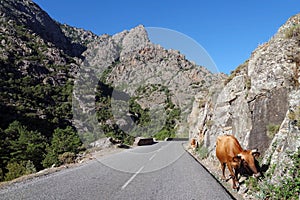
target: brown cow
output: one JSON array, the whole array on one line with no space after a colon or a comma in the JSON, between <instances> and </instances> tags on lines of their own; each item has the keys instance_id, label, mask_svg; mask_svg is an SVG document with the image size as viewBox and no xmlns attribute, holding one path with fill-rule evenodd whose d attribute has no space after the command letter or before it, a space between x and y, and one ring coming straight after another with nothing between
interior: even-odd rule
<instances>
[{"instance_id":1,"label":"brown cow","mask_svg":"<svg viewBox=\"0 0 300 200\"><path fill-rule=\"evenodd\" d=\"M261 154L255 150L243 150L237 139L234 136L230 135L222 135L217 138L216 147L216 155L219 160L221 164L222 174L222 179L226 181L225 174L225 168L227 164L227 166L230 172L230 175L233 180L233 189L237 189L238 187L238 180L237 178L239 169L242 167L252 171L255 177L259 177L260 175L256 167L254 158L259 156Z\"/></svg>"},{"instance_id":2,"label":"brown cow","mask_svg":"<svg viewBox=\"0 0 300 200\"><path fill-rule=\"evenodd\" d=\"M195 150L196 149L198 145L197 146L197 142L195 138L192 138L190 142L190 145L193 150Z\"/></svg>"}]
</instances>

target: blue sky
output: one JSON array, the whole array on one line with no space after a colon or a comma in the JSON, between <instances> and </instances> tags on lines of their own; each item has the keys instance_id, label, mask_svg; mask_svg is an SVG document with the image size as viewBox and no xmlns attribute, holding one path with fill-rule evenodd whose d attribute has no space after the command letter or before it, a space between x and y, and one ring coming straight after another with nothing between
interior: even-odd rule
<instances>
[{"instance_id":1,"label":"blue sky","mask_svg":"<svg viewBox=\"0 0 300 200\"><path fill-rule=\"evenodd\" d=\"M184 34L201 45L208 53L216 65L220 72L229 73L246 60L258 45L268 41L276 32L281 25L290 17L300 12L300 5L299 0L207 0L158 0L145 1L139 0L88 0L84 1L80 0L33 0L53 18L62 23L66 23L70 25L89 30L99 35L106 33L111 35L120 32L124 30L128 30L142 23L146 27L159 27L176 31L180 33Z\"/></svg>"}]
</instances>

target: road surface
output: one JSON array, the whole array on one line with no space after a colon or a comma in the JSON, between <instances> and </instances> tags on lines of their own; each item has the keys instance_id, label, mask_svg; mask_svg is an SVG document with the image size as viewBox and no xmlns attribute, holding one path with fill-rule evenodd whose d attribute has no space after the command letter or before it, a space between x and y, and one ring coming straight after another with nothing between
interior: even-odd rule
<instances>
[{"instance_id":1,"label":"road surface","mask_svg":"<svg viewBox=\"0 0 300 200\"><path fill-rule=\"evenodd\" d=\"M197 162L183 149L182 142L174 141L168 142L160 142L153 145L138 147L96 159L76 168L69 168L53 174L18 183L0 190L0 199L11 200L25 199L32 200L89 200L168 200L185 200L200 199L207 200L214 199L226 200L232 198L218 182Z\"/></svg>"}]
</instances>

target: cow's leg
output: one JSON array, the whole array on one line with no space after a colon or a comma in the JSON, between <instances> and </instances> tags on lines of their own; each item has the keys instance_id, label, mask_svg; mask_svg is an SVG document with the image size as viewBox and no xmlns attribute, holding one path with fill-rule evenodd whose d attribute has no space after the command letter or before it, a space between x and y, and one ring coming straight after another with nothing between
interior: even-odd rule
<instances>
[{"instance_id":1,"label":"cow's leg","mask_svg":"<svg viewBox=\"0 0 300 200\"><path fill-rule=\"evenodd\" d=\"M226 180L225 173L226 163L221 163L222 175L222 180Z\"/></svg>"},{"instance_id":2,"label":"cow's leg","mask_svg":"<svg viewBox=\"0 0 300 200\"><path fill-rule=\"evenodd\" d=\"M237 189L239 187L235 184L238 183L237 178L235 175L235 174L231 165L229 163L228 168L230 172L230 175L233 181L233 189Z\"/></svg>"},{"instance_id":3,"label":"cow's leg","mask_svg":"<svg viewBox=\"0 0 300 200\"><path fill-rule=\"evenodd\" d=\"M234 169L235 175L235 177L238 182L239 177L238 179L239 169L237 168Z\"/></svg>"}]
</instances>

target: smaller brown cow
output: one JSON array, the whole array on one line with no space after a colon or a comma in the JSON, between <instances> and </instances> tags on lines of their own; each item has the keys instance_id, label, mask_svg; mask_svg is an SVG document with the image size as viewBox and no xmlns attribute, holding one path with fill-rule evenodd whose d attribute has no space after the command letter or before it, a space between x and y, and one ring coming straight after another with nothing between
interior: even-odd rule
<instances>
[{"instance_id":1,"label":"smaller brown cow","mask_svg":"<svg viewBox=\"0 0 300 200\"><path fill-rule=\"evenodd\" d=\"M257 169L255 163L255 157L257 157L261 154L255 150L243 150L237 139L234 136L230 135L222 135L217 138L216 147L216 155L219 160L221 164L222 174L222 179L226 181L225 174L225 168L227 164L227 166L230 172L230 175L233 181L233 189L237 189L238 187L238 180L237 178L239 170L242 167L252 171L255 177L259 177L260 173Z\"/></svg>"},{"instance_id":2,"label":"smaller brown cow","mask_svg":"<svg viewBox=\"0 0 300 200\"><path fill-rule=\"evenodd\" d=\"M190 142L190 145L193 150L195 150L197 147L197 142L195 138L192 138Z\"/></svg>"}]
</instances>

